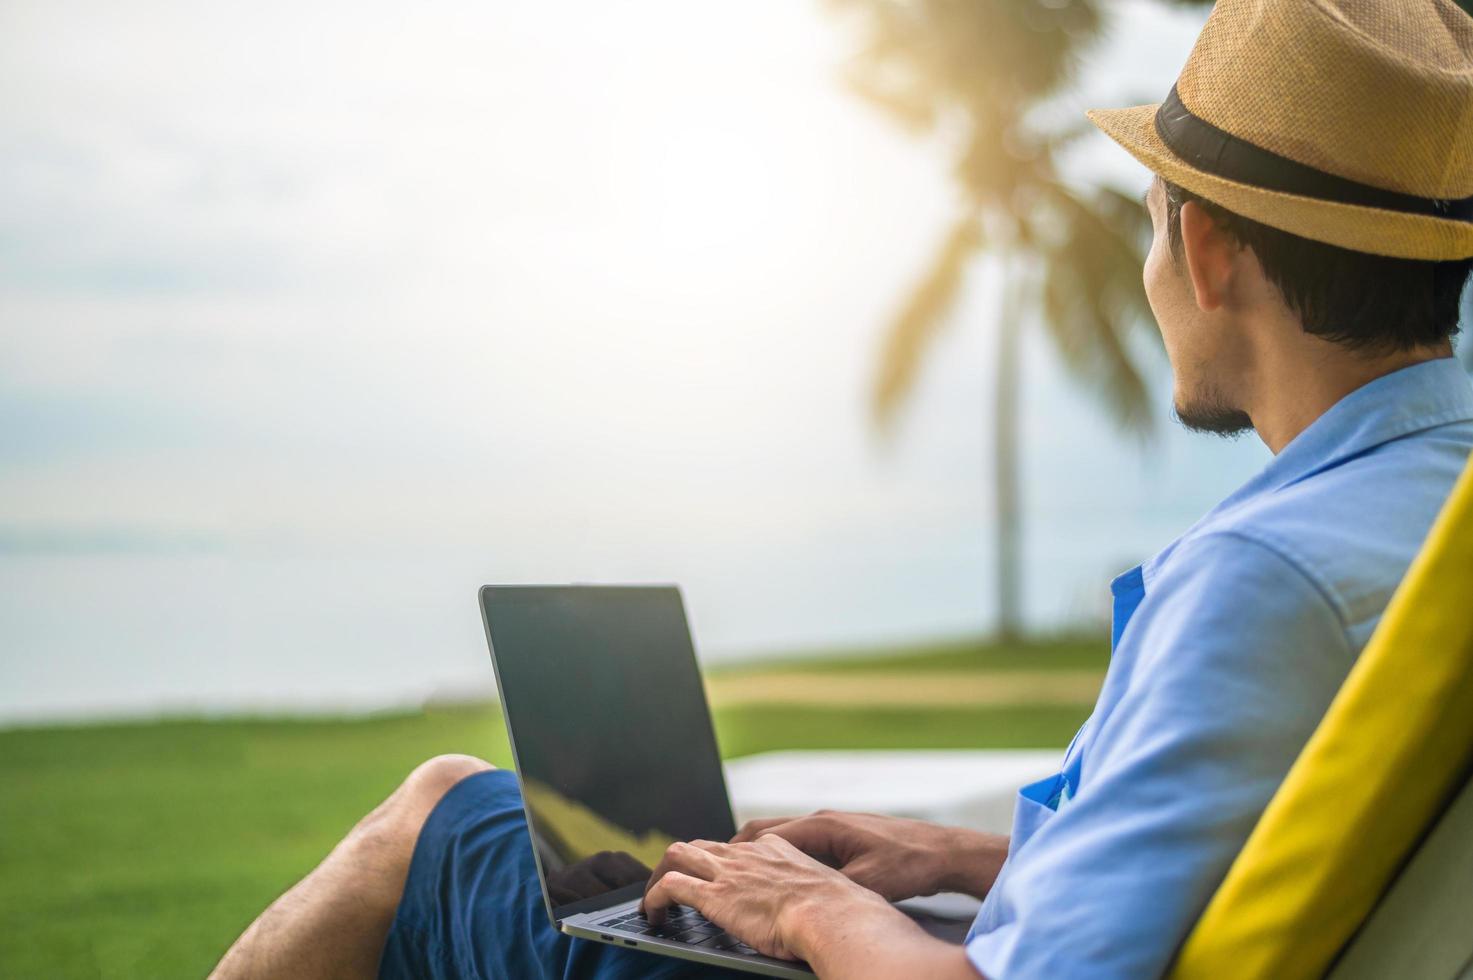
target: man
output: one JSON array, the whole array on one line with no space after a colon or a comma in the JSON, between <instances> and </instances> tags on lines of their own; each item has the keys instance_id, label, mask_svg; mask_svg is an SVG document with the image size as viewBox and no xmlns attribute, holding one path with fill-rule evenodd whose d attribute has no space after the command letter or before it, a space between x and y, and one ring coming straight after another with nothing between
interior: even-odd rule
<instances>
[{"instance_id":1,"label":"man","mask_svg":"<svg viewBox=\"0 0 1473 980\"><path fill-rule=\"evenodd\" d=\"M1092 120L1158 175L1146 197L1155 232L1143 279L1174 372L1176 413L1188 428L1226 434L1252 429L1276 455L1268 467L1158 555L1114 580L1113 657L1095 710L1052 777L1021 789L1011 840L882 817L830 813L745 826L734 842L674 844L649 883L644 908L656 920L672 901L690 905L764 953L807 960L821 977L1144 977L1161 975L1362 649L1473 446L1473 392L1450 352L1473 243L1473 21L1446 0L1221 0L1164 104L1090 114ZM315 870L256 921L221 962L219 976L708 976L720 971L558 935L543 916L513 779L470 757L445 757L423 765ZM886 900L950 889L986 898L965 947L925 935Z\"/></svg>"}]
</instances>

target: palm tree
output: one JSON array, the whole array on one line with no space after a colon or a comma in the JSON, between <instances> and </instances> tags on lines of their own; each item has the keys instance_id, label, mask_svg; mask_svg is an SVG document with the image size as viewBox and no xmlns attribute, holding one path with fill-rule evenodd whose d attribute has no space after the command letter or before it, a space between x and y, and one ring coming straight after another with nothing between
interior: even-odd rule
<instances>
[{"instance_id":1,"label":"palm tree","mask_svg":"<svg viewBox=\"0 0 1473 980\"><path fill-rule=\"evenodd\" d=\"M967 272L984 253L995 256L1002 267L993 399L998 634L1007 639L1020 634L1018 419L1019 334L1025 322L1040 321L1072 376L1095 390L1111 417L1125 430L1146 438L1152 426L1148 391L1127 335L1138 325L1152 322L1140 278L1150 221L1138 200L1105 185L1079 189L1060 179L1055 158L1089 124L1049 125L1046 100L1071 79L1081 51L1103 28L1097 0L830 0L860 21L864 44L849 69L849 82L859 94L914 132L939 131L949 138L960 203L928 269L895 314L883 343L871 397L874 422L885 431L916 382L924 354L948 320Z\"/></svg>"}]
</instances>

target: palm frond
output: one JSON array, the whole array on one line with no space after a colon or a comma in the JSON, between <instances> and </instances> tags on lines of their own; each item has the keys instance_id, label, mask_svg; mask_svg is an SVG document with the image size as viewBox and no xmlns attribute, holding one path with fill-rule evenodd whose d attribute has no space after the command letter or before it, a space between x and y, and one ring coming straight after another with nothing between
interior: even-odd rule
<instances>
[{"instance_id":1,"label":"palm frond","mask_svg":"<svg viewBox=\"0 0 1473 980\"><path fill-rule=\"evenodd\" d=\"M886 112L904 128L915 134L924 132L934 126L939 110L935 102L913 86L897 83L874 71L851 66L844 74L845 84L852 92L873 106Z\"/></svg>"},{"instance_id":2,"label":"palm frond","mask_svg":"<svg viewBox=\"0 0 1473 980\"><path fill-rule=\"evenodd\" d=\"M1105 185L1095 188L1095 209L1108 226L1118 230L1125 243L1136 245L1136 252L1143 258L1149 249L1153 228L1149 213L1140 198L1126 193L1112 186Z\"/></svg>"},{"instance_id":3,"label":"palm frond","mask_svg":"<svg viewBox=\"0 0 1473 980\"><path fill-rule=\"evenodd\" d=\"M1038 138L1040 155L1051 160L1058 154L1071 148L1079 140L1086 137L1094 137L1098 130L1088 119L1084 118L1061 125L1057 125L1043 131Z\"/></svg>"},{"instance_id":4,"label":"palm frond","mask_svg":"<svg viewBox=\"0 0 1473 980\"><path fill-rule=\"evenodd\" d=\"M1153 420L1148 388L1128 342L1128 336L1141 322L1151 322L1140 274L1144 250L1139 238L1130 231L1122 207L1140 207L1117 192L1102 191L1087 199L1056 183L1048 199L1059 225L1045 243L1045 272L1042 290L1043 320L1068 371L1095 391L1119 426L1143 438L1152 432Z\"/></svg>"},{"instance_id":5,"label":"palm frond","mask_svg":"<svg viewBox=\"0 0 1473 980\"><path fill-rule=\"evenodd\" d=\"M945 324L959 294L969 259L982 247L983 239L980 221L976 212L968 212L955 222L941 244L926 274L915 287L889 327L884 341L872 390L871 406L874 423L883 428L891 422L898 406L913 387L925 352Z\"/></svg>"},{"instance_id":6,"label":"palm frond","mask_svg":"<svg viewBox=\"0 0 1473 980\"><path fill-rule=\"evenodd\" d=\"M994 250L1006 249L1040 270L1023 303L1043 304L1044 323L1068 370L1095 390L1114 419L1130 431L1148 433L1151 423L1150 404L1133 330L1152 319L1139 276L1149 239L1149 218L1137 200L1110 187L1079 193L1062 185L1056 171L1056 157L1091 126L1049 126L1049 113L1035 111L1072 78L1084 47L1104 30L1108 6L1100 0L831 0L831 6L855 17L862 41L849 69L853 85L866 99L912 130L941 125L954 151L952 174L973 214L958 222L887 332L872 392L872 412L877 423L886 424L913 387L927 347L945 324L964 274L963 262L989 242ZM1171 0L1181 5L1201 4L1205 0Z\"/></svg>"},{"instance_id":7,"label":"palm frond","mask_svg":"<svg viewBox=\"0 0 1473 980\"><path fill-rule=\"evenodd\" d=\"M1026 106L1056 90L1072 77L1080 45L1100 32L1102 25L1097 0L828 0L835 11L851 16L862 34L858 50L845 69L852 88L911 128L918 119L952 115L962 128L989 132L983 123L996 118L1015 119Z\"/></svg>"}]
</instances>

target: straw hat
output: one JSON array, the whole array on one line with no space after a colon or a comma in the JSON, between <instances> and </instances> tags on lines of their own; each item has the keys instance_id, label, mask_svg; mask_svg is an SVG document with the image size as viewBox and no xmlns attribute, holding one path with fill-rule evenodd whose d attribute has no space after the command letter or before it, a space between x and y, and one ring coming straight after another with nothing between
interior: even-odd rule
<instances>
[{"instance_id":1,"label":"straw hat","mask_svg":"<svg viewBox=\"0 0 1473 980\"><path fill-rule=\"evenodd\" d=\"M1089 118L1146 166L1169 181L1238 214L1300 236L1358 251L1411 259L1444 260L1473 257L1473 19L1448 0L1218 0L1167 100L1161 104L1089 112Z\"/></svg>"}]
</instances>

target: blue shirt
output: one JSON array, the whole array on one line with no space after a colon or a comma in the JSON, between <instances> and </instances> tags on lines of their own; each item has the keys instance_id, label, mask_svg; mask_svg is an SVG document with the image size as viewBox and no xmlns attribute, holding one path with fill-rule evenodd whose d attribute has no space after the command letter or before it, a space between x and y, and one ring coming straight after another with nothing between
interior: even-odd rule
<instances>
[{"instance_id":1,"label":"blue shirt","mask_svg":"<svg viewBox=\"0 0 1473 980\"><path fill-rule=\"evenodd\" d=\"M1160 553L1113 581L1114 615L1111 662L1094 711L1065 755L1060 773L1019 791L1009 856L968 937L967 956L989 980L1143 978L1162 975L1350 670L1473 449L1473 388L1454 359L1440 359L1393 372L1352 392L1309 426L1256 476Z\"/></svg>"}]
</instances>

